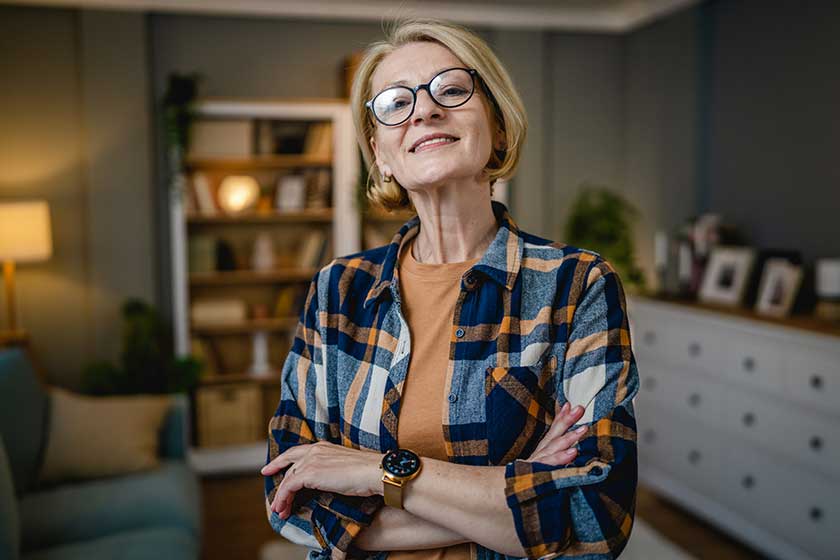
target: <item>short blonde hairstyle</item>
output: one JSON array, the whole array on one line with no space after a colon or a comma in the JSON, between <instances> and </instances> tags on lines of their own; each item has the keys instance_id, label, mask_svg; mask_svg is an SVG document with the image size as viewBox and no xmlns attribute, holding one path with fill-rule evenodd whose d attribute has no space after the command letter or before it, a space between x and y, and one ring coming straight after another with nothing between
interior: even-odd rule
<instances>
[{"instance_id":1,"label":"short blonde hairstyle","mask_svg":"<svg viewBox=\"0 0 840 560\"><path fill-rule=\"evenodd\" d=\"M500 178L507 179L515 172L526 136L527 120L523 103L508 73L486 42L465 27L440 20L411 18L398 20L387 30L385 39L371 44L365 51L357 69L351 89L351 105L357 140L368 168L368 180L365 188L368 200L383 209L413 208L407 192L394 178L388 183L383 182L370 143L377 123L364 104L372 97L371 78L381 61L394 50L412 42L435 42L447 48L468 67L478 70L481 90L490 93L487 97L492 107L487 107L493 121L505 134L505 148L500 150L491 149L491 156L485 168L489 177L491 187Z\"/></svg>"}]
</instances>

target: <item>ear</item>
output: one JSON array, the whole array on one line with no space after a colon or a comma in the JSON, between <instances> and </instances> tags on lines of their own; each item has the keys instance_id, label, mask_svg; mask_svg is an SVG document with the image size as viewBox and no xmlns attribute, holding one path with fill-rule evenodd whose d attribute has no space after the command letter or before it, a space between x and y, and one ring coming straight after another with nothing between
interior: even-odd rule
<instances>
[{"instance_id":1,"label":"ear","mask_svg":"<svg viewBox=\"0 0 840 560\"><path fill-rule=\"evenodd\" d=\"M494 136L494 149L498 150L502 150L506 149L507 145L507 141L505 131L498 127Z\"/></svg>"},{"instance_id":2,"label":"ear","mask_svg":"<svg viewBox=\"0 0 840 560\"><path fill-rule=\"evenodd\" d=\"M370 145L375 157L375 162L377 167L382 174L388 175L392 175L390 167L381 160L379 151L375 140L372 136L369 140Z\"/></svg>"}]
</instances>

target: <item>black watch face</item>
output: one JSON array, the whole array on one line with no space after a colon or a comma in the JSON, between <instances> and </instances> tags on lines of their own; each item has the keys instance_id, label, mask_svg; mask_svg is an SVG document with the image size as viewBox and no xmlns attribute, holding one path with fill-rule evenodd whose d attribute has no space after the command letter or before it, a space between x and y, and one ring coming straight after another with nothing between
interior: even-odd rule
<instances>
[{"instance_id":1,"label":"black watch face","mask_svg":"<svg viewBox=\"0 0 840 560\"><path fill-rule=\"evenodd\" d=\"M383 459L382 463L385 470L390 473L396 476L403 477L411 475L418 471L420 464L419 457L414 453L410 451L402 449L398 449L388 453Z\"/></svg>"}]
</instances>

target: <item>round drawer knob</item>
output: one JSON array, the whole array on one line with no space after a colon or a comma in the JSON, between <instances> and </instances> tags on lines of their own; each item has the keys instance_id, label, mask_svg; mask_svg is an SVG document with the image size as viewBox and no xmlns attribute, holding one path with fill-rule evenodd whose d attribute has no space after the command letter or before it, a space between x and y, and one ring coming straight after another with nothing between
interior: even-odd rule
<instances>
[{"instance_id":1,"label":"round drawer knob","mask_svg":"<svg viewBox=\"0 0 840 560\"><path fill-rule=\"evenodd\" d=\"M754 358L748 356L744 358L742 363L743 367L744 370L748 372L753 372L755 368L755 362Z\"/></svg>"},{"instance_id":2,"label":"round drawer knob","mask_svg":"<svg viewBox=\"0 0 840 560\"><path fill-rule=\"evenodd\" d=\"M654 344L656 340L656 333L652 331L646 331L644 334L643 339L645 343L645 344L649 346Z\"/></svg>"},{"instance_id":3,"label":"round drawer knob","mask_svg":"<svg viewBox=\"0 0 840 560\"><path fill-rule=\"evenodd\" d=\"M812 450L818 451L823 448L823 443L822 439L818 436L814 436L810 438L809 443L810 446Z\"/></svg>"},{"instance_id":4,"label":"round drawer knob","mask_svg":"<svg viewBox=\"0 0 840 560\"><path fill-rule=\"evenodd\" d=\"M701 402L701 398L700 394L694 393L693 393L688 397L688 402L690 406L695 407L699 406L700 402Z\"/></svg>"},{"instance_id":5,"label":"round drawer knob","mask_svg":"<svg viewBox=\"0 0 840 560\"><path fill-rule=\"evenodd\" d=\"M656 434L654 430L650 429L647 429L643 434L643 438L645 443L654 443L656 440Z\"/></svg>"},{"instance_id":6,"label":"round drawer knob","mask_svg":"<svg viewBox=\"0 0 840 560\"><path fill-rule=\"evenodd\" d=\"M689 453L688 458L689 462L696 465L701 459L701 454L699 451L695 450L691 450Z\"/></svg>"},{"instance_id":7,"label":"round drawer knob","mask_svg":"<svg viewBox=\"0 0 840 560\"><path fill-rule=\"evenodd\" d=\"M743 423L747 426L751 426L755 424L756 419L754 414L750 412L744 414L743 419Z\"/></svg>"},{"instance_id":8,"label":"round drawer knob","mask_svg":"<svg viewBox=\"0 0 840 560\"><path fill-rule=\"evenodd\" d=\"M755 480L753 476L751 475L746 475L742 478L741 483L744 488L749 489L753 488L755 485Z\"/></svg>"},{"instance_id":9,"label":"round drawer knob","mask_svg":"<svg viewBox=\"0 0 840 560\"><path fill-rule=\"evenodd\" d=\"M646 389L650 391L654 390L657 384L657 382L655 378L651 377L645 377L643 381L643 385Z\"/></svg>"},{"instance_id":10,"label":"round drawer knob","mask_svg":"<svg viewBox=\"0 0 840 560\"><path fill-rule=\"evenodd\" d=\"M823 387L823 381L821 376L817 375L812 375L810 379L810 384L813 389L817 390L821 390Z\"/></svg>"},{"instance_id":11,"label":"round drawer knob","mask_svg":"<svg viewBox=\"0 0 840 560\"><path fill-rule=\"evenodd\" d=\"M809 517L814 521L818 521L822 518L823 514L822 509L818 507L812 507L809 512Z\"/></svg>"},{"instance_id":12,"label":"round drawer knob","mask_svg":"<svg viewBox=\"0 0 840 560\"><path fill-rule=\"evenodd\" d=\"M688 348L690 356L695 357L699 356L701 352L701 348L700 344L696 342L692 342L689 346L689 348Z\"/></svg>"}]
</instances>

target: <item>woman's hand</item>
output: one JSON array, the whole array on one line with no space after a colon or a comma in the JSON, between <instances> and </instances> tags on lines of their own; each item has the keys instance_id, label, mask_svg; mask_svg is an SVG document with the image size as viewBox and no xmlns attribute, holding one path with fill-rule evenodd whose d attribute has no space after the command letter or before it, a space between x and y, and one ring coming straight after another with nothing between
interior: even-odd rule
<instances>
[{"instance_id":1,"label":"woman's hand","mask_svg":"<svg viewBox=\"0 0 840 560\"><path fill-rule=\"evenodd\" d=\"M352 496L369 496L377 493L376 488L381 487L381 471L379 467L383 454L350 448L324 441L320 441L313 444L304 444L292 447L276 457L260 471L265 476L273 475L289 465L294 464L286 472L277 490L271 506L272 511L278 512L284 520L291 513L291 506L295 493L303 488L314 489Z\"/></svg>"},{"instance_id":2,"label":"woman's hand","mask_svg":"<svg viewBox=\"0 0 840 560\"><path fill-rule=\"evenodd\" d=\"M544 463L556 466L568 464L573 460L577 453L577 449L575 445L587 430L586 424L567 434L566 431L582 417L585 408L579 405L572 409L568 401L562 407L556 406L556 414L549 429L527 461Z\"/></svg>"}]
</instances>

